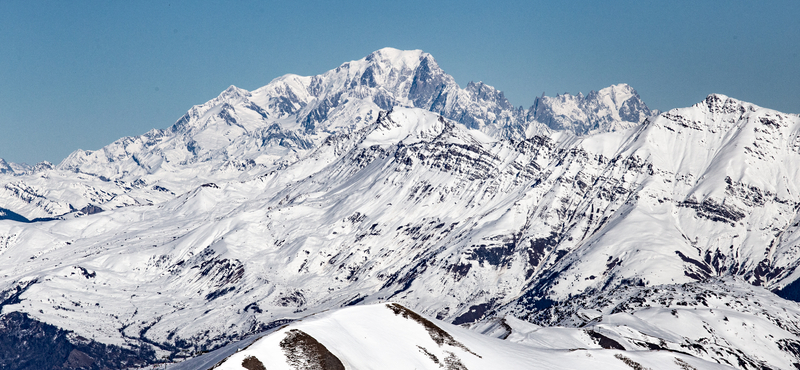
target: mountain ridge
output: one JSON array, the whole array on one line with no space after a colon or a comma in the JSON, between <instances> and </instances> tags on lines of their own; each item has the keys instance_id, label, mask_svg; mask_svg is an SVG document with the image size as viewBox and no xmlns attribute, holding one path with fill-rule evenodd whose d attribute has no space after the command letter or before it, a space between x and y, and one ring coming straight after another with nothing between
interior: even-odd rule
<instances>
[{"instance_id":1,"label":"mountain ridge","mask_svg":"<svg viewBox=\"0 0 800 370\"><path fill-rule=\"evenodd\" d=\"M196 106L170 128L119 140L99 151L79 152L55 167L23 175L1 175L3 207L25 218L56 216L54 221L28 223L0 219L0 294L3 315L13 311L106 345L151 348L155 357L186 358L307 315L351 305L398 302L423 315L458 324L479 325L505 314L526 315L567 304L574 297L588 297L625 288L675 287L676 295L691 295L695 288L748 284L779 292L798 279L799 190L800 118L713 93L692 107L673 109L655 116L631 103L623 113L638 112L636 125L596 124L613 130L582 135L552 129L510 106L498 90L476 82L460 90L426 53L386 50L314 77L282 76L252 93L232 86L207 103ZM564 97L566 113L582 105L611 123L636 93L626 85L616 85L603 93ZM766 364L777 368L800 356L789 346L768 348L775 357L766 360L748 348L735 347L743 368ZM629 329L652 336L659 331L624 325L605 332L606 337ZM687 343L663 336L672 346L703 345L698 336ZM725 327L721 316L703 316L715 328ZM606 97L613 103L595 111ZM638 344L617 338L621 346ZM720 278L720 284L701 285Z\"/></svg>"}]
</instances>

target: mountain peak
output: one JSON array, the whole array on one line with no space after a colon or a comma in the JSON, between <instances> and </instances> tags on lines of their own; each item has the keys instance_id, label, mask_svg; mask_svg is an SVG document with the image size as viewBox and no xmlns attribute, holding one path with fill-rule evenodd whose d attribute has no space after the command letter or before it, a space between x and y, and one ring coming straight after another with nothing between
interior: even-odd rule
<instances>
[{"instance_id":1,"label":"mountain peak","mask_svg":"<svg viewBox=\"0 0 800 370\"><path fill-rule=\"evenodd\" d=\"M654 113L645 105L634 88L624 82L604 88L597 91L591 91L585 96L581 93L574 95L567 93L553 98L545 96L537 98L531 110L534 119L546 125L555 130L567 130L579 135L585 135L626 129L640 124Z\"/></svg>"},{"instance_id":2,"label":"mountain peak","mask_svg":"<svg viewBox=\"0 0 800 370\"><path fill-rule=\"evenodd\" d=\"M364 58L367 62L381 61L392 66L404 66L413 69L417 66L422 59L434 59L431 55L420 50L401 50L389 47L387 47L374 51Z\"/></svg>"},{"instance_id":3,"label":"mountain peak","mask_svg":"<svg viewBox=\"0 0 800 370\"><path fill-rule=\"evenodd\" d=\"M623 91L627 92L634 93L636 92L634 88L628 84L626 83L620 83L609 86L605 89L610 89L618 91Z\"/></svg>"},{"instance_id":4,"label":"mountain peak","mask_svg":"<svg viewBox=\"0 0 800 370\"><path fill-rule=\"evenodd\" d=\"M228 88L221 93L221 95L232 96L230 95L235 95L250 96L250 92L244 89L239 88L234 85L230 85Z\"/></svg>"},{"instance_id":5,"label":"mountain peak","mask_svg":"<svg viewBox=\"0 0 800 370\"><path fill-rule=\"evenodd\" d=\"M0 159L0 174L9 174L16 175L25 174L31 171L32 167L24 163L20 163L8 162L1 158ZM44 163L50 163L48 162L41 162Z\"/></svg>"},{"instance_id":6,"label":"mountain peak","mask_svg":"<svg viewBox=\"0 0 800 370\"><path fill-rule=\"evenodd\" d=\"M730 113L739 112L743 113L746 111L756 111L759 107L751 103L744 102L734 98L729 97L725 95L716 93L711 93L701 103L697 103L705 109L712 113Z\"/></svg>"},{"instance_id":7,"label":"mountain peak","mask_svg":"<svg viewBox=\"0 0 800 370\"><path fill-rule=\"evenodd\" d=\"M586 98L601 98L608 97L614 105L619 105L633 97L639 98L639 96L635 89L629 85L621 82L620 84L612 85L597 91L592 91Z\"/></svg>"},{"instance_id":8,"label":"mountain peak","mask_svg":"<svg viewBox=\"0 0 800 370\"><path fill-rule=\"evenodd\" d=\"M218 102L231 103L231 102L246 99L252 96L251 92L244 89L239 88L231 84L227 89L222 92L216 99Z\"/></svg>"}]
</instances>

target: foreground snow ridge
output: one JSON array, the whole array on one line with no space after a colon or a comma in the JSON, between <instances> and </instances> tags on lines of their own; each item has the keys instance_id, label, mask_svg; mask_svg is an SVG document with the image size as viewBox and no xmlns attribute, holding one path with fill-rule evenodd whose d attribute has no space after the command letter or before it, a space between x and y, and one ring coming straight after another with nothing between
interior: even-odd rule
<instances>
[{"instance_id":1,"label":"foreground snow ridge","mask_svg":"<svg viewBox=\"0 0 800 370\"><path fill-rule=\"evenodd\" d=\"M284 369L288 370L311 369L472 369L632 369L728 369L729 367L705 361L677 352L655 351L635 351L577 348L547 348L523 343L514 343L478 334L469 330L420 315L397 303L389 303L345 308L312 316L287 326L256 341L248 347L232 355L217 365L216 369Z\"/></svg>"}]
</instances>

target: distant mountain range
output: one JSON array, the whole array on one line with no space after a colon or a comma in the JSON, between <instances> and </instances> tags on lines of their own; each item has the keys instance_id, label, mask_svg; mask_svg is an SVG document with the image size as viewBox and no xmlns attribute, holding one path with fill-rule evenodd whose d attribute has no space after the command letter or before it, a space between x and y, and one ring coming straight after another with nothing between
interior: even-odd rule
<instances>
[{"instance_id":1,"label":"distant mountain range","mask_svg":"<svg viewBox=\"0 0 800 370\"><path fill-rule=\"evenodd\" d=\"M302 368L309 360L283 345L284 340L323 346L346 368L360 368L371 360L358 354L365 343L324 332L331 325L340 325L353 336L365 329L352 319L375 320L373 343L391 342L391 333L421 327L442 334L398 336L405 357L421 368L495 368L497 353L511 353L508 368L571 368L592 362L603 368L727 368L800 368L800 305L786 298L800 300L800 188L800 118L714 93L692 107L652 112L629 85L621 84L584 94L537 98L531 108L512 107L499 90L479 82L460 88L426 52L383 49L318 76L285 75L252 92L231 86L215 99L192 108L170 128L121 139L97 151L78 150L57 165L46 163L30 166L0 161L0 339L0 365L16 369L128 368L193 358L175 369L220 361L233 353L226 345L259 333L271 333L222 364L222 368L241 368L248 355L271 368ZM435 339L450 335L467 349ZM544 359L526 363L525 350ZM472 328L462 332L437 320Z\"/></svg>"}]
</instances>

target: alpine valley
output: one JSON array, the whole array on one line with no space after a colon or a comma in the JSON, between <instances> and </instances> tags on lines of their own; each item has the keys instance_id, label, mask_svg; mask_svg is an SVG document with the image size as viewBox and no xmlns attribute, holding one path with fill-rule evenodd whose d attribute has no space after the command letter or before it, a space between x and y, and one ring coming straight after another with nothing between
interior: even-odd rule
<instances>
[{"instance_id":1,"label":"alpine valley","mask_svg":"<svg viewBox=\"0 0 800 370\"><path fill-rule=\"evenodd\" d=\"M34 166L0 161L0 356L1 368L35 370L159 368L178 369L559 369L800 369L800 214L800 118L714 93L691 107L659 112L650 110L630 85L620 84L584 94L537 98L529 109L512 106L499 90L479 82L461 88L427 53L386 48L317 76L285 75L252 92L232 86L211 101L193 107L171 127L120 139L97 151L77 150L57 165L45 162Z\"/></svg>"}]
</instances>

